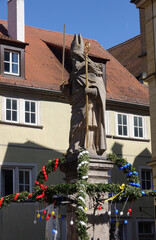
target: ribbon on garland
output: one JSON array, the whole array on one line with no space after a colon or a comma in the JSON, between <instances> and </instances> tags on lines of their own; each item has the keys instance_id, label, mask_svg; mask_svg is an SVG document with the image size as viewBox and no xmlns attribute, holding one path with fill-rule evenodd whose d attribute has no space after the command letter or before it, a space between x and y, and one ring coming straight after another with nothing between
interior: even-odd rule
<instances>
[{"instance_id":1,"label":"ribbon on garland","mask_svg":"<svg viewBox=\"0 0 156 240\"><path fill-rule=\"evenodd\" d=\"M32 197L33 193L31 193L28 195L28 199Z\"/></svg>"},{"instance_id":2,"label":"ribbon on garland","mask_svg":"<svg viewBox=\"0 0 156 240\"><path fill-rule=\"evenodd\" d=\"M16 193L15 198L14 196L13 201L16 201L20 193Z\"/></svg>"},{"instance_id":3,"label":"ribbon on garland","mask_svg":"<svg viewBox=\"0 0 156 240\"><path fill-rule=\"evenodd\" d=\"M105 202L110 201L111 201L121 194L122 193L123 193L125 186L125 184L123 184L120 186L119 187L121 190L119 193L105 200Z\"/></svg>"},{"instance_id":4,"label":"ribbon on garland","mask_svg":"<svg viewBox=\"0 0 156 240\"><path fill-rule=\"evenodd\" d=\"M0 200L0 208L3 202L4 198L3 196Z\"/></svg>"},{"instance_id":5,"label":"ribbon on garland","mask_svg":"<svg viewBox=\"0 0 156 240\"><path fill-rule=\"evenodd\" d=\"M44 197L45 195L45 191L47 188L47 186L41 188L42 194L37 196L36 199L39 199Z\"/></svg>"}]
</instances>

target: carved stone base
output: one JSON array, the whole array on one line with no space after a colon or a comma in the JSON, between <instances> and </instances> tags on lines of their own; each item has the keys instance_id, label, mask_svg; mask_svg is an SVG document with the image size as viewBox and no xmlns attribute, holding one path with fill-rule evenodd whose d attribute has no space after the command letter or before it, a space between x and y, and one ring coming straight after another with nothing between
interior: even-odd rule
<instances>
[{"instance_id":1,"label":"carved stone base","mask_svg":"<svg viewBox=\"0 0 156 240\"><path fill-rule=\"evenodd\" d=\"M90 240L102 240L104 239L108 240L109 238L109 224L107 210L108 212L108 203L104 204L101 210L97 209L98 205L94 206L98 203L92 199L88 197L87 198L87 207L88 209L86 213L88 218L88 233L90 237ZM114 164L105 157L92 156L92 158L90 158L88 175L89 177L88 182L91 183L108 183L109 175L109 170L111 170ZM65 180L69 183L73 183L77 181L77 161L73 161L71 160L61 165L61 171L65 173L66 177ZM75 225L70 225L70 220L71 222L72 217L75 217L74 214L75 211L74 206L69 205L67 208L67 240L77 240L76 227ZM104 195L104 198L107 198L107 195ZM73 220L75 223L74 219Z\"/></svg>"}]
</instances>

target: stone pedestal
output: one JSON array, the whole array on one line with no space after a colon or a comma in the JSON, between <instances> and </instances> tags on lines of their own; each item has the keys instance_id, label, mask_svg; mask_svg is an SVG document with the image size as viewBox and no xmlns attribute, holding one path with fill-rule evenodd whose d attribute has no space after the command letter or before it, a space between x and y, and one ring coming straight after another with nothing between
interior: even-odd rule
<instances>
[{"instance_id":1,"label":"stone pedestal","mask_svg":"<svg viewBox=\"0 0 156 240\"><path fill-rule=\"evenodd\" d=\"M87 207L88 209L86 213L88 218L88 232L90 239L91 240L109 240L109 224L107 210L108 212L108 202L103 205L101 210L99 210L95 207L98 207L98 203L97 203L90 198L88 196L86 200L87 202ZM88 175L89 177L88 182L93 184L96 183L108 183L109 175L109 170L111 170L114 164L105 157L99 157L93 156L90 158ZM71 160L61 165L61 171L65 173L66 177L65 180L69 183L75 183L77 180L77 161L73 160L74 161ZM67 240L77 240L76 227L74 223L74 225L70 225L71 218L75 218L74 214L75 210L75 206L73 206L69 205L68 207L67 205ZM104 198L107 198L107 195L105 193ZM74 219L73 220L75 223Z\"/></svg>"}]
</instances>

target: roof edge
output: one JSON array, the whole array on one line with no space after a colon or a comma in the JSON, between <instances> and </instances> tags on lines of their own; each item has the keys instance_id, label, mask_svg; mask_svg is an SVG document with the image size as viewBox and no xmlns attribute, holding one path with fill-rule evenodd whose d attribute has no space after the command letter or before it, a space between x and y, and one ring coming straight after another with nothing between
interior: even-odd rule
<instances>
[{"instance_id":1,"label":"roof edge","mask_svg":"<svg viewBox=\"0 0 156 240\"><path fill-rule=\"evenodd\" d=\"M141 36L140 34L136 36L123 42L116 45L112 47L107 49L107 51L109 51L117 48L124 45L128 44L128 43L133 41Z\"/></svg>"},{"instance_id":2,"label":"roof edge","mask_svg":"<svg viewBox=\"0 0 156 240\"><path fill-rule=\"evenodd\" d=\"M63 44L60 44L52 42L46 41L41 39L44 43L51 46L56 47L63 49ZM111 60L107 58L103 58L91 53L88 53L89 56L92 57L105 60L106 62ZM65 50L70 51L70 47L69 46L65 46Z\"/></svg>"},{"instance_id":3,"label":"roof edge","mask_svg":"<svg viewBox=\"0 0 156 240\"><path fill-rule=\"evenodd\" d=\"M135 3L135 4L140 0L131 0L130 3Z\"/></svg>"}]
</instances>

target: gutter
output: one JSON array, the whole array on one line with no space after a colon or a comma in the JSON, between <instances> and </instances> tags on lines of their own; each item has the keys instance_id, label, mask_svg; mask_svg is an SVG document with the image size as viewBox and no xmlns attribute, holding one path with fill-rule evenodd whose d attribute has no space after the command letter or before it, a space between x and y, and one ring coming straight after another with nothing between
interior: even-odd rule
<instances>
[{"instance_id":1,"label":"gutter","mask_svg":"<svg viewBox=\"0 0 156 240\"><path fill-rule=\"evenodd\" d=\"M107 99L105 100L110 102L114 103L112 102L116 103L125 104L136 105L142 107L149 107L149 104L142 104L125 101L123 101L112 99L108 99L110 98Z\"/></svg>"},{"instance_id":2,"label":"gutter","mask_svg":"<svg viewBox=\"0 0 156 240\"><path fill-rule=\"evenodd\" d=\"M33 93L33 90L35 93L38 92L38 95L43 96L44 94L46 98L50 97L51 96L58 98L62 101L66 103L69 103L68 99L65 98L65 97L60 90L56 90L48 89L39 88L27 86L12 85L4 83L0 83L0 87L2 87L4 91L7 91L8 93L9 87L12 88L17 89L17 92L23 93L21 92L21 88L25 93L24 89L25 90L29 92L29 94L31 94L30 89ZM135 109L143 109L145 111L149 111L149 104L142 104L125 101L123 101L112 99L106 98L106 104L115 106L117 105L121 107L125 107L127 105L132 108ZM7 85L7 89L6 87Z\"/></svg>"},{"instance_id":3,"label":"gutter","mask_svg":"<svg viewBox=\"0 0 156 240\"><path fill-rule=\"evenodd\" d=\"M61 102L68 103L68 101L65 97L60 90L56 90L48 89L38 88L34 87L26 86L13 85L5 83L0 83L1 94L4 94L8 93L12 90L13 93L16 94L21 95L25 97L26 95L35 98L46 99L54 100L54 101L56 100ZM3 93L2 92L3 90Z\"/></svg>"},{"instance_id":4,"label":"gutter","mask_svg":"<svg viewBox=\"0 0 156 240\"><path fill-rule=\"evenodd\" d=\"M59 90L55 90L49 89L39 88L27 86L15 85L4 83L0 83L0 86L8 86L16 88L29 89L37 91L44 91L57 94L61 93L61 91Z\"/></svg>"}]
</instances>

